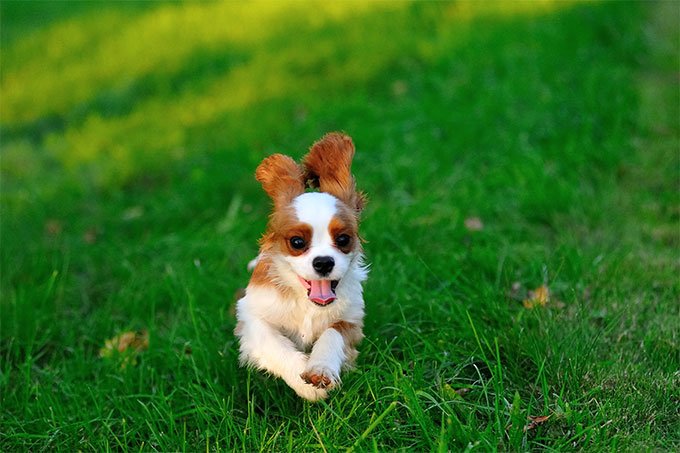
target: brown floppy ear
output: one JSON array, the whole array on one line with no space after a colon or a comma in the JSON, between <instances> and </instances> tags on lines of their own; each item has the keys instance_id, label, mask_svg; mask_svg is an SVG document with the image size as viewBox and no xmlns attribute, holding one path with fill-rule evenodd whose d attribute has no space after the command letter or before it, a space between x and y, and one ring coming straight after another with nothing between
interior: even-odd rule
<instances>
[{"instance_id":1,"label":"brown floppy ear","mask_svg":"<svg viewBox=\"0 0 680 453\"><path fill-rule=\"evenodd\" d=\"M264 190L273 201L275 206L282 206L290 202L296 197L304 192L304 182L302 171L299 165L291 157L280 154L274 154L264 159L261 164L257 167L255 174L256 179L261 183Z\"/></svg>"},{"instance_id":2,"label":"brown floppy ear","mask_svg":"<svg viewBox=\"0 0 680 453\"><path fill-rule=\"evenodd\" d=\"M362 210L366 202L366 198L363 194L356 191L354 178L351 173L351 165L355 150L352 140L349 136L336 132L327 134L320 140L313 144L309 152L302 161L305 172L304 178L311 187L318 187L320 191L333 195L358 211Z\"/></svg>"}]
</instances>

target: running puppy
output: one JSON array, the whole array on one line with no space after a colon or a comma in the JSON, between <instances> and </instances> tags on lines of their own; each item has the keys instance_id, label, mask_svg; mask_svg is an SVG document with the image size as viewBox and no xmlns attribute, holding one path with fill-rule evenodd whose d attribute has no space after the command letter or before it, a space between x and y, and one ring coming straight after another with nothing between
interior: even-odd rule
<instances>
[{"instance_id":1,"label":"running puppy","mask_svg":"<svg viewBox=\"0 0 680 453\"><path fill-rule=\"evenodd\" d=\"M290 157L280 154L269 156L258 166L255 176L273 202L273 208L266 231L260 241L260 252L252 264L254 269L244 297L238 301L235 334L240 340L240 364L254 366L281 378L301 397L311 401L327 398L327 392L340 384L340 369L350 368L357 357L356 346L363 337L364 304L361 285L368 275L358 230L360 214L366 201L365 196L356 190L351 165L355 149L350 137L340 133L329 133L315 143L299 165Z\"/></svg>"}]
</instances>

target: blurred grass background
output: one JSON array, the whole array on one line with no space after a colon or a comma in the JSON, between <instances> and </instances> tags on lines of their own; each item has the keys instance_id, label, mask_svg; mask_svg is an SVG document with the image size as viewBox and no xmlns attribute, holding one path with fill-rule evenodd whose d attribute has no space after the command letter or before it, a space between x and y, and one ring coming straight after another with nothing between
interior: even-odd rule
<instances>
[{"instance_id":1,"label":"blurred grass background","mask_svg":"<svg viewBox=\"0 0 680 453\"><path fill-rule=\"evenodd\" d=\"M1 288L2 416L0 434L3 449L292 449L512 449L672 449L678 446L678 243L678 7L676 3L531 1L513 2L29 2L0 2ZM358 149L354 167L360 187L371 196L363 228L373 272L366 286L367 322L359 369L327 403L311 406L296 399L282 384L238 368L229 305L249 277L245 269L266 222L267 201L251 175L261 158L276 151L301 157L312 142L331 129L352 134ZM151 343L134 367L97 357L106 340L125 330L148 330ZM549 286L552 300L544 309L527 310L521 301L540 284ZM547 424L526 430L526 417L550 414ZM466 228L465 220L480 218L482 228Z\"/></svg>"}]
</instances>

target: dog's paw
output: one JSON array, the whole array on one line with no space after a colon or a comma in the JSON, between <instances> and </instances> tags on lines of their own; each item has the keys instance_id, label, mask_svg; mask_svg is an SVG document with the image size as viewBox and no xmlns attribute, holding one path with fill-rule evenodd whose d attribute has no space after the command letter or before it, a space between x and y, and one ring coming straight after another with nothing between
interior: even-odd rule
<instances>
[{"instance_id":1,"label":"dog's paw","mask_svg":"<svg viewBox=\"0 0 680 453\"><path fill-rule=\"evenodd\" d=\"M294 389L299 396L311 402L315 402L324 399L326 399L328 395L327 390L315 387L315 386L306 383L302 383L302 384Z\"/></svg>"},{"instance_id":2,"label":"dog's paw","mask_svg":"<svg viewBox=\"0 0 680 453\"><path fill-rule=\"evenodd\" d=\"M324 389L331 387L332 382L330 378L322 374L303 373L301 376L304 381L308 384L310 384L317 388Z\"/></svg>"},{"instance_id":3,"label":"dog's paw","mask_svg":"<svg viewBox=\"0 0 680 453\"><path fill-rule=\"evenodd\" d=\"M301 378L307 383L319 389L331 390L338 385L340 380L338 374L327 368L322 366L311 366L306 371L301 374Z\"/></svg>"}]
</instances>

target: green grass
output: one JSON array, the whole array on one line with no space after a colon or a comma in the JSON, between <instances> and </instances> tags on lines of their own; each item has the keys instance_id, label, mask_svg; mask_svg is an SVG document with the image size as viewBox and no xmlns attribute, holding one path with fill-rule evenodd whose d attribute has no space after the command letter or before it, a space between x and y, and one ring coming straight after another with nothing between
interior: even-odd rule
<instances>
[{"instance_id":1,"label":"green grass","mask_svg":"<svg viewBox=\"0 0 680 453\"><path fill-rule=\"evenodd\" d=\"M142 4L30 3L2 1L0 87L1 136L0 451L373 450L551 450L670 451L680 449L680 262L679 60L677 3L527 3L146 3ZM362 228L372 272L365 289L368 314L358 367L326 402L311 404L300 400L281 382L238 367L231 308L266 222L268 202L252 175L261 158L276 151L300 157L314 140L332 129L352 134L358 149L354 168L359 185L370 197ZM129 330L148 330L150 347L125 367L123 357L99 358L105 340ZM525 292L546 284L552 295L546 307L524 308ZM464 220L479 216L485 227L469 232ZM529 416L549 416L546 422L527 430Z\"/></svg>"}]
</instances>

